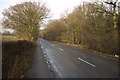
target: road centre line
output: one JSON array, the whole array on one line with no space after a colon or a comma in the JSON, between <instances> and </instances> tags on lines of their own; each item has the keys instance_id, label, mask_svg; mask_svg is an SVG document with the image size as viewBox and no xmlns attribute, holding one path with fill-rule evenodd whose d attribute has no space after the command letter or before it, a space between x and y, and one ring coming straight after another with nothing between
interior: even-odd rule
<instances>
[{"instance_id":1,"label":"road centre line","mask_svg":"<svg viewBox=\"0 0 120 80\"><path fill-rule=\"evenodd\" d=\"M61 48L58 48L62 51L65 51Z\"/></svg>"},{"instance_id":2,"label":"road centre line","mask_svg":"<svg viewBox=\"0 0 120 80\"><path fill-rule=\"evenodd\" d=\"M60 50L65 51L63 49Z\"/></svg>"},{"instance_id":3,"label":"road centre line","mask_svg":"<svg viewBox=\"0 0 120 80\"><path fill-rule=\"evenodd\" d=\"M96 66L80 58L77 58L80 60L92 66L92 67L96 67Z\"/></svg>"}]
</instances>

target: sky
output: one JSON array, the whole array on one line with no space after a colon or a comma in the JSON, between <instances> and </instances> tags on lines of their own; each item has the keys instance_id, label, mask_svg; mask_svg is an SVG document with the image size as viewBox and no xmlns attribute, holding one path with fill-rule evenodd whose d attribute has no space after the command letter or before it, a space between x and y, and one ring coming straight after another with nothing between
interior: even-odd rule
<instances>
[{"instance_id":1,"label":"sky","mask_svg":"<svg viewBox=\"0 0 120 80\"><path fill-rule=\"evenodd\" d=\"M42 0L42 2L45 2L47 6L51 11L51 15L52 15L51 19L59 19L61 15L61 13L62 13L67 9L69 10L67 11L72 11L74 8L75 7L80 4L81 4L85 1L86 2L90 2L91 0ZM3 15L2 14L3 10L9 8L11 6L15 5L16 3L20 3L26 1L41 1L39 0L0 0L0 23L2 21ZM0 26L0 32L2 29L0 24Z\"/></svg>"}]
</instances>

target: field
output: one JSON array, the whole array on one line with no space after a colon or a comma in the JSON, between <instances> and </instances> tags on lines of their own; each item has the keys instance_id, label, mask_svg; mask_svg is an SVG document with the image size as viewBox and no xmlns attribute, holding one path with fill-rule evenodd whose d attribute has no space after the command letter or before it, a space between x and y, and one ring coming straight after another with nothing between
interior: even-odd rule
<instances>
[{"instance_id":1,"label":"field","mask_svg":"<svg viewBox=\"0 0 120 80\"><path fill-rule=\"evenodd\" d=\"M1 37L5 39L5 38L10 39L16 39L16 36L4 35L2 36Z\"/></svg>"},{"instance_id":2,"label":"field","mask_svg":"<svg viewBox=\"0 0 120 80\"><path fill-rule=\"evenodd\" d=\"M33 42L25 40L19 40L15 38L17 37L13 36L2 36L2 76L3 80L5 78L25 78L29 72L30 64L30 62L32 58L33 52L34 54L35 46L36 46L35 42Z\"/></svg>"}]
</instances>

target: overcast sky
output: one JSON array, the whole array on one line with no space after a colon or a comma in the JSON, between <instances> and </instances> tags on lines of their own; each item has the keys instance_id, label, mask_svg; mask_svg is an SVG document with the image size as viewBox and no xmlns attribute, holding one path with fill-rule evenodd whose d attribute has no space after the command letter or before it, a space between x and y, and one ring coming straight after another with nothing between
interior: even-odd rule
<instances>
[{"instance_id":1,"label":"overcast sky","mask_svg":"<svg viewBox=\"0 0 120 80\"><path fill-rule=\"evenodd\" d=\"M74 7L80 4L84 1L88 1L87 2L92 0L42 0L44 2L46 2L47 6L47 7L51 9L51 12L53 16L52 18L54 19L58 19L63 11L66 9L73 10ZM40 1L40 0L0 0L0 20L3 16L2 17L2 12L5 8L6 9L12 5L16 5L14 4L19 3L25 1Z\"/></svg>"},{"instance_id":2,"label":"overcast sky","mask_svg":"<svg viewBox=\"0 0 120 80\"><path fill-rule=\"evenodd\" d=\"M47 7L50 8L52 17L52 19L59 19L61 15L61 13L63 13L65 9L69 9L67 10L72 11L74 8L75 7L80 4L84 2L82 1L87 1L88 2L92 0L43 0L41 1L46 2ZM0 23L3 17L2 13L4 9L6 9L13 5L17 4L15 3L20 3L26 1L36 1L36 2L41 0L0 0ZM2 29L0 25L0 27L0 32Z\"/></svg>"},{"instance_id":3,"label":"overcast sky","mask_svg":"<svg viewBox=\"0 0 120 80\"><path fill-rule=\"evenodd\" d=\"M40 1L46 2L47 7L51 9L52 19L59 19L61 15L61 13L63 13L65 9L69 9L67 10L71 11L75 8L73 7L79 6L77 5L84 3L82 2L86 2L95 1L93 0L0 0L0 23L3 17L2 13L4 9L10 8L9 7L14 5L18 3L20 3L26 1L37 1L35 2ZM0 32L1 30L1 24L0 26ZM120 1L120 0L117 0L119 1Z\"/></svg>"}]
</instances>

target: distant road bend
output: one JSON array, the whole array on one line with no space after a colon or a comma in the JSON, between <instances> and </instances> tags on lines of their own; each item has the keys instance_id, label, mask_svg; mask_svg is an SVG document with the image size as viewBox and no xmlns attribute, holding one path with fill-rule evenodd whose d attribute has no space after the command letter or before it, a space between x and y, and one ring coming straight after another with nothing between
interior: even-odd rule
<instances>
[{"instance_id":1,"label":"distant road bend","mask_svg":"<svg viewBox=\"0 0 120 80\"><path fill-rule=\"evenodd\" d=\"M50 67L53 71L54 74L56 78L118 78L118 61L115 60L101 55L96 54L86 51L73 47L69 46L67 46L60 44L45 40L41 38L38 38L38 44L40 44L43 51L43 55L48 59L50 63Z\"/></svg>"}]
</instances>

